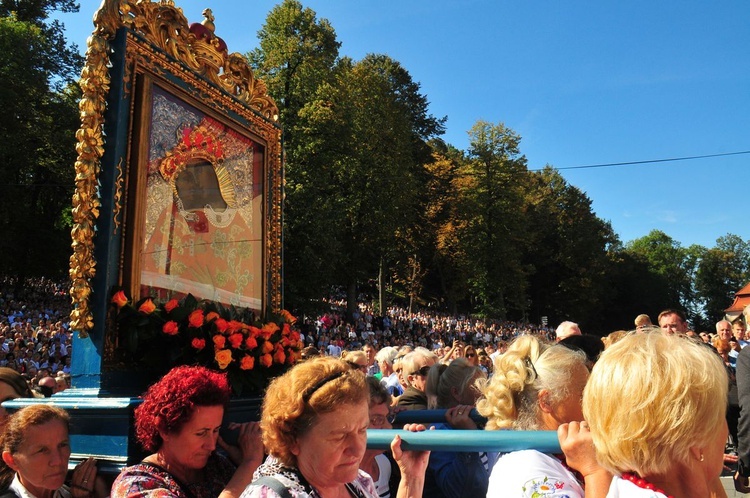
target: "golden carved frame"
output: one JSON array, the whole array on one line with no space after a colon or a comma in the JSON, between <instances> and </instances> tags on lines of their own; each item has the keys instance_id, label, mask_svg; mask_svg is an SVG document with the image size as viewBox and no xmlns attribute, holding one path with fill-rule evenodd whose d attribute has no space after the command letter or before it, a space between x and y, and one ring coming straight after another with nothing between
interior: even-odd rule
<instances>
[{"instance_id":1,"label":"golden carved frame","mask_svg":"<svg viewBox=\"0 0 750 498\"><path fill-rule=\"evenodd\" d=\"M95 328L94 312L91 305L93 279L98 271L94 244L99 216L111 216L112 234L99 234L99 238L121 234L128 222L128 182L131 158L118 157L112 166L115 178L111 213L100 213L102 202L99 192L102 158L110 144L105 143L108 127L104 117L110 100L112 43L119 30L126 29L127 45L122 86L127 95L135 85L140 73L156 79L169 77L184 82L190 97L228 120L235 116L253 136L258 137L265 147L264 271L268 289L264 312L281 308L281 217L282 187L281 130L277 123L278 110L262 82L254 78L253 72L241 54L229 52L219 38L193 34L181 9L171 0L104 0L94 19L95 29L88 41L85 64L80 82L83 94L80 104L81 126L77 133L76 189L73 198L72 256L70 260L71 294L74 309L71 314L71 326L83 339ZM127 282L127 262L120 262L119 283ZM208 9L203 24L213 33L213 19ZM137 106L131 104L129 111L131 121L137 113ZM127 252L123 236L121 250ZM138 202L137 195L130 202Z\"/></svg>"}]
</instances>

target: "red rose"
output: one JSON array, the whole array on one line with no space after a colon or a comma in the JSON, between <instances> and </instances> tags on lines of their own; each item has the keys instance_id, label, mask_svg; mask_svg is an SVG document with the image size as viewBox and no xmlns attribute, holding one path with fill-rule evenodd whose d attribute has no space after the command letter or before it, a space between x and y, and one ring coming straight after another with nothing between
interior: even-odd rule
<instances>
[{"instance_id":1,"label":"red rose","mask_svg":"<svg viewBox=\"0 0 750 498\"><path fill-rule=\"evenodd\" d=\"M171 300L167 302L164 306L164 310L165 309L167 313L169 313L176 308L179 304L178 300L176 299L171 299Z\"/></svg>"},{"instance_id":2,"label":"red rose","mask_svg":"<svg viewBox=\"0 0 750 498\"><path fill-rule=\"evenodd\" d=\"M124 291L121 290L114 294L112 298L112 303L116 304L118 308L118 309L123 307L123 306L127 304L128 300L126 296L125 295Z\"/></svg>"},{"instance_id":3,"label":"red rose","mask_svg":"<svg viewBox=\"0 0 750 498\"><path fill-rule=\"evenodd\" d=\"M240 333L236 333L229 336L229 342L232 348L237 349L242 345L243 339L243 335Z\"/></svg>"},{"instance_id":4,"label":"red rose","mask_svg":"<svg viewBox=\"0 0 750 498\"><path fill-rule=\"evenodd\" d=\"M174 336L178 334L179 332L179 326L177 322L173 321L169 321L164 324L163 329L162 329L165 334Z\"/></svg>"},{"instance_id":5,"label":"red rose","mask_svg":"<svg viewBox=\"0 0 750 498\"><path fill-rule=\"evenodd\" d=\"M261 356L259 360L260 360L261 365L267 368L271 367L273 360L272 356L269 354L265 354Z\"/></svg>"},{"instance_id":6,"label":"red rose","mask_svg":"<svg viewBox=\"0 0 750 498\"><path fill-rule=\"evenodd\" d=\"M225 346L226 342L226 338L222 335L214 335L212 339L216 349L223 349Z\"/></svg>"},{"instance_id":7,"label":"red rose","mask_svg":"<svg viewBox=\"0 0 750 498\"><path fill-rule=\"evenodd\" d=\"M140 306L138 311L145 314L151 314L156 308L155 304L154 303L151 298L147 298Z\"/></svg>"},{"instance_id":8,"label":"red rose","mask_svg":"<svg viewBox=\"0 0 750 498\"><path fill-rule=\"evenodd\" d=\"M215 322L215 325L218 332L222 333L222 334L227 332L228 330L228 323L225 319L221 318L217 318Z\"/></svg>"},{"instance_id":9,"label":"red rose","mask_svg":"<svg viewBox=\"0 0 750 498\"><path fill-rule=\"evenodd\" d=\"M254 367L255 360L253 356L245 355L242 359L240 363L240 369L243 370L252 370Z\"/></svg>"},{"instance_id":10,"label":"red rose","mask_svg":"<svg viewBox=\"0 0 750 498\"><path fill-rule=\"evenodd\" d=\"M253 336L249 336L245 341L245 345L248 350L253 350L258 347L258 345L257 341Z\"/></svg>"},{"instance_id":11,"label":"red rose","mask_svg":"<svg viewBox=\"0 0 750 498\"><path fill-rule=\"evenodd\" d=\"M191 345L193 348L199 351L205 348L206 342L204 339L197 338L193 338Z\"/></svg>"},{"instance_id":12,"label":"red rose","mask_svg":"<svg viewBox=\"0 0 750 498\"><path fill-rule=\"evenodd\" d=\"M283 348L277 348L275 354L274 352L273 358L274 362L278 364L284 364L286 357Z\"/></svg>"},{"instance_id":13,"label":"red rose","mask_svg":"<svg viewBox=\"0 0 750 498\"><path fill-rule=\"evenodd\" d=\"M203 310L197 309L190 314L188 318L189 323L190 327L197 328L201 327L204 322L204 315Z\"/></svg>"}]
</instances>

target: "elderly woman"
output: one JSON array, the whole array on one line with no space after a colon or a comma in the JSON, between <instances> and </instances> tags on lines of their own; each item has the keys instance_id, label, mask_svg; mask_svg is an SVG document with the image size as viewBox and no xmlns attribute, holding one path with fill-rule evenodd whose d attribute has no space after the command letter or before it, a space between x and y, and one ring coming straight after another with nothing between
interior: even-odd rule
<instances>
[{"instance_id":1,"label":"elderly woman","mask_svg":"<svg viewBox=\"0 0 750 498\"><path fill-rule=\"evenodd\" d=\"M476 430L478 425L470 418L470 413L481 394L477 383L487 375L477 366L473 365L465 358L459 358L452 361L449 365L437 364L430 369L427 379L426 389L429 409L447 408L445 424L436 424L435 429L451 430L455 429ZM431 453L429 464L425 479L425 496L437 498L458 498L474 496L485 496L487 492L490 460L495 458L486 453L441 451Z\"/></svg>"},{"instance_id":2,"label":"elderly woman","mask_svg":"<svg viewBox=\"0 0 750 498\"><path fill-rule=\"evenodd\" d=\"M255 481L242 493L242 498L262 498L282 496L303 497L351 497L369 498L378 496L372 478L359 468L366 450L366 433L370 424L369 393L363 373L336 358L326 357L313 359L296 365L285 374L275 379L268 388L263 403L261 422L264 444L270 455L258 469ZM398 435L391 444L393 455L399 466L402 476L397 497L421 496L425 470L430 452L402 452Z\"/></svg>"},{"instance_id":3,"label":"elderly woman","mask_svg":"<svg viewBox=\"0 0 750 498\"><path fill-rule=\"evenodd\" d=\"M589 375L584 354L559 345L544 344L533 336L521 336L513 342L505 354L498 358L494 375L483 388L484 398L477 402L478 412L489 419L485 429L544 430L558 431L565 443L564 448L571 446L569 439L575 439L581 429L578 421L582 420L581 403L582 394ZM498 459L491 472L487 497L520 496L524 497L549 496L566 496L570 498L597 497L606 491L612 476L597 465L592 452L580 454L579 446L573 445L577 452L568 457L567 464L580 471L585 483L580 482L569 468L555 455L545 454L535 450L526 450L507 453Z\"/></svg>"},{"instance_id":4,"label":"elderly woman","mask_svg":"<svg viewBox=\"0 0 750 498\"><path fill-rule=\"evenodd\" d=\"M687 338L676 335L668 336L657 332L627 336L605 350L593 370L583 397L583 413L589 424L599 463L615 474L607 498L653 497L706 498L710 496L725 496L720 480L723 464L723 454L727 436L726 411L728 384L727 373L720 358L708 348Z\"/></svg>"},{"instance_id":5,"label":"elderly woman","mask_svg":"<svg viewBox=\"0 0 750 498\"><path fill-rule=\"evenodd\" d=\"M410 409L427 409L427 397L425 393L425 388L427 375L431 366L438 362L437 356L433 353L425 348L418 347L413 351L407 354L401 361L402 375L407 387L402 395L398 398L398 405Z\"/></svg>"},{"instance_id":6,"label":"elderly woman","mask_svg":"<svg viewBox=\"0 0 750 498\"><path fill-rule=\"evenodd\" d=\"M207 498L211 497L230 498L239 495L251 481L254 472L262 460L263 454L259 425L255 423L230 424L229 429L239 429L238 448L227 446L219 436L223 416L230 397L230 388L225 375L202 367L185 366L175 368L150 387L143 397L143 403L135 409L135 432L137 440L146 451L151 452L142 462L122 470L112 486L111 496L117 498L139 498L145 495L180 498ZM232 461L215 452L218 443L226 450Z\"/></svg>"},{"instance_id":7,"label":"elderly woman","mask_svg":"<svg viewBox=\"0 0 750 498\"><path fill-rule=\"evenodd\" d=\"M5 426L1 441L2 453L2 462L0 466L0 489L5 490L2 495L23 498L89 498L105 496L107 490L102 485L95 489L97 474L96 464L92 457L80 463L73 472L70 486L65 484L71 451L68 436L69 416L63 409L50 405L33 405L24 408L12 415Z\"/></svg>"}]
</instances>

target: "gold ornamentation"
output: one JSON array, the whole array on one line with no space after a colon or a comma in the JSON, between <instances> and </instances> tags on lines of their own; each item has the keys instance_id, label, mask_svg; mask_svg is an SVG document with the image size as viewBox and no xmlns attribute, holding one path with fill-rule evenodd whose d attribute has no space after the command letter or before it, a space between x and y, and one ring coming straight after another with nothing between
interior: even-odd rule
<instances>
[{"instance_id":1,"label":"gold ornamentation","mask_svg":"<svg viewBox=\"0 0 750 498\"><path fill-rule=\"evenodd\" d=\"M123 193L124 181L123 158L120 158L117 167L118 175L115 182L115 188L113 208L113 223L114 227L113 231L113 235L116 234L120 226L120 222L119 218L122 207L122 202L121 202Z\"/></svg>"},{"instance_id":2,"label":"gold ornamentation","mask_svg":"<svg viewBox=\"0 0 750 498\"><path fill-rule=\"evenodd\" d=\"M73 228L71 232L73 253L70 259L71 295L73 306L70 325L84 339L94 327L89 301L92 291L91 282L96 272L94 249L95 227L101 205L98 195L98 184L104 145L104 113L110 88L110 43L119 27L129 28L128 42L135 40L134 34L159 48L163 53L147 50L142 42L135 44L135 54L126 53L124 94L129 97L135 66L147 68L156 75L172 75L191 83L188 93L199 101L223 112L248 117L254 112L273 122L278 122L278 108L267 92L265 84L255 78L244 57L238 53L229 54L223 41L214 34L213 17L209 9L203 12L206 19L202 25L189 26L181 9L175 6L173 0L104 0L94 17L95 28L87 44L86 60L81 77L82 98L79 104L81 125L77 133L76 187L72 202ZM277 126L260 124L257 119L248 119L249 129L268 143L266 151L269 213L266 217L267 255L265 263L271 291L268 306L270 310L281 310L281 145L281 131ZM116 183L114 222L116 232L120 224L118 218L122 208L123 182L123 165L120 161ZM227 99L216 87L237 99ZM133 44L127 43L130 51Z\"/></svg>"}]
</instances>

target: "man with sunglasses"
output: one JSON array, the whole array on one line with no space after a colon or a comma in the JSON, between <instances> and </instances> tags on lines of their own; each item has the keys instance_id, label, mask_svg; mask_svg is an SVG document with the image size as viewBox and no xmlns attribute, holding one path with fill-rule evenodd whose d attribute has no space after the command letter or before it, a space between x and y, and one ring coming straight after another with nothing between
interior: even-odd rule
<instances>
[{"instance_id":1,"label":"man with sunglasses","mask_svg":"<svg viewBox=\"0 0 750 498\"><path fill-rule=\"evenodd\" d=\"M419 347L407 354L401 361L401 365L403 369L403 377L407 386L403 394L399 397L398 406L402 406L408 409L414 409L423 410L427 409L427 397L425 393L426 380L429 370L438 360L437 356L431 351L425 348Z\"/></svg>"}]
</instances>

